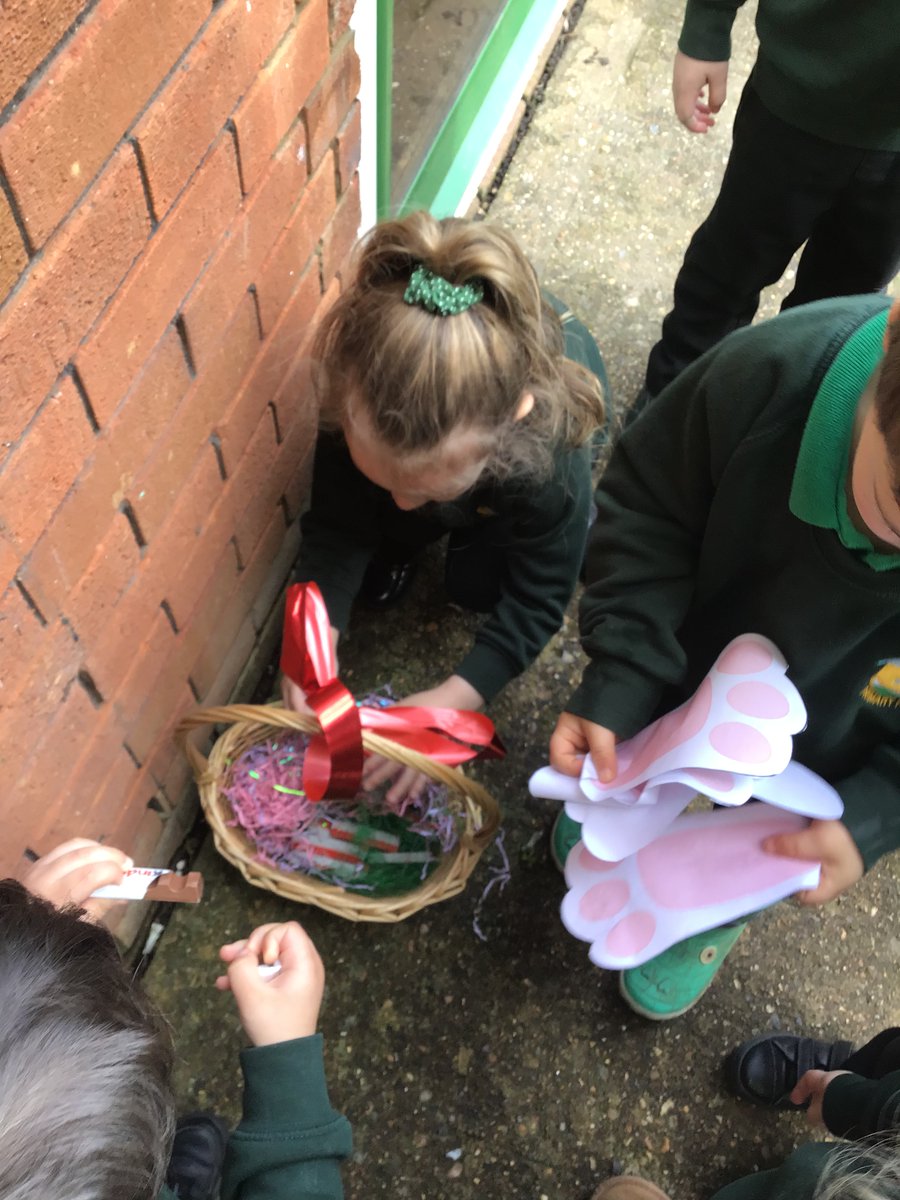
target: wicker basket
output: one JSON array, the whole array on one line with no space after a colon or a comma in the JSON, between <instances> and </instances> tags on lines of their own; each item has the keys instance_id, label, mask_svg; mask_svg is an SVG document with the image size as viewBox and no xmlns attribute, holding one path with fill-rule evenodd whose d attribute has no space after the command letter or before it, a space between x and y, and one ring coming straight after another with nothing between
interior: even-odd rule
<instances>
[{"instance_id":1,"label":"wicker basket","mask_svg":"<svg viewBox=\"0 0 900 1200\"><path fill-rule=\"evenodd\" d=\"M255 847L240 828L232 824L233 817L228 800L222 794L221 783L233 761L250 747L267 738L273 730L291 730L314 734L321 728L314 718L274 706L232 705L195 710L179 724L177 737L192 765L204 810L218 852L238 869L250 884L297 902L314 905L349 920L387 923L401 921L423 908L459 894L480 857L500 826L500 808L488 790L456 769L437 762L377 734L362 730L364 748L419 770L448 787L457 796L466 821L458 842L420 886L399 896L364 896L297 872L281 871L255 860ZM190 740L191 731L210 724L230 726L214 743L208 760Z\"/></svg>"}]
</instances>

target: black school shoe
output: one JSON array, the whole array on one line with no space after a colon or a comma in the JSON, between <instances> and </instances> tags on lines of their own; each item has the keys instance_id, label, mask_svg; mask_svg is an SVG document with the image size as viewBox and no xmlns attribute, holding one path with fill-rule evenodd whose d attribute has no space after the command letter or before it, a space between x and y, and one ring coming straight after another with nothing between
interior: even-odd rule
<instances>
[{"instance_id":1,"label":"black school shoe","mask_svg":"<svg viewBox=\"0 0 900 1200\"><path fill-rule=\"evenodd\" d=\"M789 1034L775 1033L759 1035L746 1041L732 1050L725 1060L724 1065L727 1086L732 1093L756 1105L776 1109L796 1109L802 1107L792 1103L789 1097L798 1080L809 1070L822 1070L828 1072L841 1069L853 1051L853 1044L848 1041L829 1042Z\"/></svg>"},{"instance_id":2,"label":"black school shoe","mask_svg":"<svg viewBox=\"0 0 900 1200\"><path fill-rule=\"evenodd\" d=\"M178 1118L166 1180L167 1187L181 1200L217 1200L229 1130L225 1121L211 1113L197 1112Z\"/></svg>"},{"instance_id":3,"label":"black school shoe","mask_svg":"<svg viewBox=\"0 0 900 1200\"><path fill-rule=\"evenodd\" d=\"M381 610L389 608L398 602L409 590L416 574L417 564L414 559L399 559L376 554L367 567L362 581L359 594L360 598L370 609Z\"/></svg>"}]
</instances>

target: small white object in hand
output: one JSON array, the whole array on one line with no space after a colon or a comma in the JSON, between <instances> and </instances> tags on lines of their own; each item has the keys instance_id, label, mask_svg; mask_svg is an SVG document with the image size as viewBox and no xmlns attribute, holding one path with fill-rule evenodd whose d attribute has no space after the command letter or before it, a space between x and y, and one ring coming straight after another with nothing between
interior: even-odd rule
<instances>
[{"instance_id":1,"label":"small white object in hand","mask_svg":"<svg viewBox=\"0 0 900 1200\"><path fill-rule=\"evenodd\" d=\"M277 960L271 964L260 963L258 967L259 976L264 980L270 980L279 974L282 969L282 964Z\"/></svg>"}]
</instances>

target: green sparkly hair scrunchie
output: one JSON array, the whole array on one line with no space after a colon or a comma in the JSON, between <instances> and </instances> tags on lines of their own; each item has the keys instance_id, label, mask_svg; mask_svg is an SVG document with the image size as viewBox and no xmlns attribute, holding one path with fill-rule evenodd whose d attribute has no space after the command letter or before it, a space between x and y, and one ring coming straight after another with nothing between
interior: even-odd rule
<instances>
[{"instance_id":1,"label":"green sparkly hair scrunchie","mask_svg":"<svg viewBox=\"0 0 900 1200\"><path fill-rule=\"evenodd\" d=\"M459 285L455 285L420 263L413 270L403 298L407 304L421 307L427 311L443 316L456 315L467 310L483 298L484 291L481 284L475 281Z\"/></svg>"}]
</instances>

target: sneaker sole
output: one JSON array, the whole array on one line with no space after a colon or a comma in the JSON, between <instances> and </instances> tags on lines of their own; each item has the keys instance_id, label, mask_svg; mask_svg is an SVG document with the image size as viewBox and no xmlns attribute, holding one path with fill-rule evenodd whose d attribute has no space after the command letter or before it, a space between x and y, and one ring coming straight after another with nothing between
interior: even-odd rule
<instances>
[{"instance_id":1,"label":"sneaker sole","mask_svg":"<svg viewBox=\"0 0 900 1200\"><path fill-rule=\"evenodd\" d=\"M715 974L700 992L686 1005L679 1009L661 1013L646 1008L633 998L625 987L624 976L624 971L619 971L619 994L631 1010L648 1020L662 1022L680 1017L695 1007L711 985L715 978Z\"/></svg>"}]
</instances>

